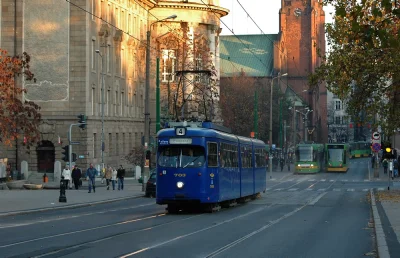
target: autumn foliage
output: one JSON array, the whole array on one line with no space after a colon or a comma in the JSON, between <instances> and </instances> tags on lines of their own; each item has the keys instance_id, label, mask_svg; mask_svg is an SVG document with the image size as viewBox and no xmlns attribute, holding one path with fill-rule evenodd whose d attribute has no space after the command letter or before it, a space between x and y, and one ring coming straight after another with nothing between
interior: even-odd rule
<instances>
[{"instance_id":1,"label":"autumn foliage","mask_svg":"<svg viewBox=\"0 0 400 258\"><path fill-rule=\"evenodd\" d=\"M28 147L39 141L40 136L38 128L41 118L39 111L40 107L36 104L30 101L23 101L23 95L27 91L16 84L17 77L22 77L26 80L35 80L34 75L30 70L29 61L30 63L30 56L25 52L20 56L9 56L6 50L0 50L0 141L5 145L12 146L16 139L22 139L24 143Z\"/></svg>"},{"instance_id":2,"label":"autumn foliage","mask_svg":"<svg viewBox=\"0 0 400 258\"><path fill-rule=\"evenodd\" d=\"M324 57L323 63L310 78L310 84L317 87L320 82L325 81L328 89L343 100L348 108L347 112L352 116L355 122L359 122L360 117L365 117L365 121L379 123L387 136L391 135L394 129L400 127L400 122L398 118L400 114L400 65L400 36L399 32L400 16L400 1L382 0L365 0L359 1L337 0L323 0L324 4L330 4L335 7L334 22L326 25L329 52Z\"/></svg>"}]
</instances>

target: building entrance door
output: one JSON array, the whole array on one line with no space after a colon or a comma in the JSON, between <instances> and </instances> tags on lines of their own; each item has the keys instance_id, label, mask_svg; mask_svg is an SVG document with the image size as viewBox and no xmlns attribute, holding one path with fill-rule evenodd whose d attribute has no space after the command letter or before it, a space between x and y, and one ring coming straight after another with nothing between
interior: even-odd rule
<instances>
[{"instance_id":1,"label":"building entrance door","mask_svg":"<svg viewBox=\"0 0 400 258\"><path fill-rule=\"evenodd\" d=\"M54 173L55 152L55 148L53 143L49 141L41 141L38 146L36 150L37 152L38 164L37 171L40 173Z\"/></svg>"}]
</instances>

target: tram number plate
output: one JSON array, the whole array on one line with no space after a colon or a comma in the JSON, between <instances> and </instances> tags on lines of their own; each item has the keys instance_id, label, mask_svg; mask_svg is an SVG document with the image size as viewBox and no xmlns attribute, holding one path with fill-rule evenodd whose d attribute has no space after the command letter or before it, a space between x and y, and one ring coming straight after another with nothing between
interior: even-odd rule
<instances>
[{"instance_id":1,"label":"tram number plate","mask_svg":"<svg viewBox=\"0 0 400 258\"><path fill-rule=\"evenodd\" d=\"M186 128L184 127L179 127L175 129L176 135L182 136L186 135Z\"/></svg>"},{"instance_id":2,"label":"tram number plate","mask_svg":"<svg viewBox=\"0 0 400 258\"><path fill-rule=\"evenodd\" d=\"M177 177L186 177L186 174L181 173L183 174L179 174L175 173L174 176Z\"/></svg>"}]
</instances>

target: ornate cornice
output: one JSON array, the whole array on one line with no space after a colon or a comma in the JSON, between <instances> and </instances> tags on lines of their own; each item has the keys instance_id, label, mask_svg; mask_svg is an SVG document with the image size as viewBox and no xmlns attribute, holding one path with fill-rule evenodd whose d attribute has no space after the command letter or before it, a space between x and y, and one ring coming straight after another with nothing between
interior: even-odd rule
<instances>
[{"instance_id":1,"label":"ornate cornice","mask_svg":"<svg viewBox=\"0 0 400 258\"><path fill-rule=\"evenodd\" d=\"M220 15L220 17L226 16L229 12L229 10L218 6L213 6L209 5L209 6L203 4L189 3L177 2L173 3L163 2L159 2L157 6L157 8L164 8L183 9L192 10L209 11L214 12Z\"/></svg>"}]
</instances>

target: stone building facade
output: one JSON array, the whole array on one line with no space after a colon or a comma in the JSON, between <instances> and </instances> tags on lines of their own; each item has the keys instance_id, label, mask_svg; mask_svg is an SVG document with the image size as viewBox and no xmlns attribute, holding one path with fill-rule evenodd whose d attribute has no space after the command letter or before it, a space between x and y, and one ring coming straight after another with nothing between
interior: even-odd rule
<instances>
[{"instance_id":1,"label":"stone building facade","mask_svg":"<svg viewBox=\"0 0 400 258\"><path fill-rule=\"evenodd\" d=\"M313 112L309 113L308 122L308 127L309 133L308 140L324 143L328 142L327 113L327 90L325 84L321 84L315 88L311 88L308 83L308 75L315 71L316 67L321 65L322 59L318 55L318 48L323 56L325 53L325 15L322 4L320 0L282 0L280 12L280 38L275 45L275 52L274 67L283 73L288 73L287 79L287 83L298 95L304 99L309 107Z\"/></svg>"},{"instance_id":2,"label":"stone building facade","mask_svg":"<svg viewBox=\"0 0 400 258\"><path fill-rule=\"evenodd\" d=\"M128 164L124 158L134 146L140 146L144 131L146 33L153 22L175 14L178 18L157 23L153 26L151 43L169 31L168 27L178 27L185 23L195 30L199 27L205 28L215 54L213 63L217 60L219 17L226 15L228 11L218 6L218 1L200 1L113 0L76 0L60 1L38 0L1 0L1 33L0 48L8 50L11 55L27 52L32 56L31 67L37 79L36 83L19 81L18 86L25 87L29 92L23 97L40 105L43 121L40 128L42 139L28 154L20 142L10 148L0 147L1 155L6 156L14 166L24 160L28 161L30 171L53 172L54 162L62 159L62 147L68 144L67 135L71 124L77 123L79 114L87 115L87 128L83 130L76 126L72 127L72 141L81 143L73 146L72 152L77 154L79 167L87 167L90 162L98 166L103 162L108 165L116 166L122 164L129 169L134 164ZM155 57L163 52L152 50L150 85L150 121L155 121ZM150 124L150 135L156 136L155 122ZM104 151L102 159L102 126L104 130ZM104 125L101 121L104 114ZM104 76L104 86L101 80Z\"/></svg>"}]
</instances>

